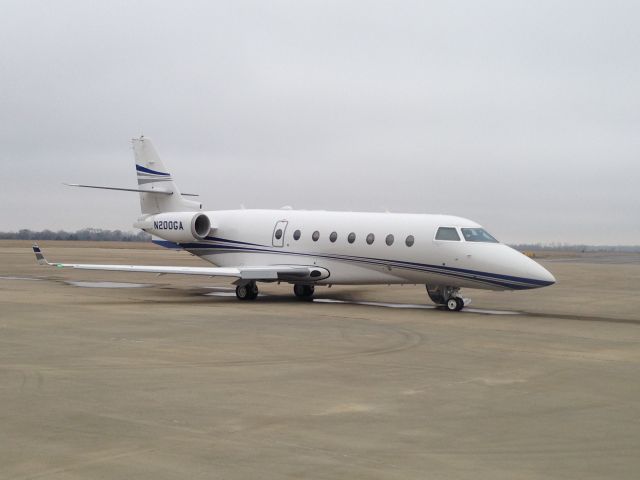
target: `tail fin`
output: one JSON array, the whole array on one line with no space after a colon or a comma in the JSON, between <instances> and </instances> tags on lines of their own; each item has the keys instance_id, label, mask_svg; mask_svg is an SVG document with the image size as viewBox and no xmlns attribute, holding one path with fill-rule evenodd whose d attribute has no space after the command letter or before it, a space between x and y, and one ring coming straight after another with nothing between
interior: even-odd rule
<instances>
[{"instance_id":1,"label":"tail fin","mask_svg":"<svg viewBox=\"0 0 640 480\"><path fill-rule=\"evenodd\" d=\"M188 200L183 197L158 155L150 139L141 136L132 140L138 184L141 190L158 190L169 193L169 195L161 195L139 192L142 214L153 214L165 212L186 211L199 211L203 206L198 202Z\"/></svg>"}]
</instances>

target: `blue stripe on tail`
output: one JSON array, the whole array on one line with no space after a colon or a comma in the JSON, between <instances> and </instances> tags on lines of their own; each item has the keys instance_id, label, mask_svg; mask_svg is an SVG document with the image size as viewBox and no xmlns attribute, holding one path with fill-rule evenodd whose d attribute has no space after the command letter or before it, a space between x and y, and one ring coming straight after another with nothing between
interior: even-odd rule
<instances>
[{"instance_id":1,"label":"blue stripe on tail","mask_svg":"<svg viewBox=\"0 0 640 480\"><path fill-rule=\"evenodd\" d=\"M153 174L164 176L171 176L169 175L171 174L162 172L156 171L150 169L137 164L136 165L136 170L140 172L150 173Z\"/></svg>"}]
</instances>

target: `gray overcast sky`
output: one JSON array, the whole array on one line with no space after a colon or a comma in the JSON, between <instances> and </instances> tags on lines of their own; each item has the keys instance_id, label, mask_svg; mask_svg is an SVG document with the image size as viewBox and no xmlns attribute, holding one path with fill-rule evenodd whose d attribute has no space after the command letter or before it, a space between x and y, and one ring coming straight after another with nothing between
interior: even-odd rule
<instances>
[{"instance_id":1,"label":"gray overcast sky","mask_svg":"<svg viewBox=\"0 0 640 480\"><path fill-rule=\"evenodd\" d=\"M208 209L250 207L358 210L455 214L477 220L504 242L544 241L640 245L640 27L640 1L385 1L232 1L226 2L46 1L4 0L0 5L0 158L3 173L0 194L0 230L97 227L129 230L139 211L137 194L73 189L61 185L61 181L136 186L129 138L143 133L151 138L183 191L198 192Z\"/></svg>"}]
</instances>

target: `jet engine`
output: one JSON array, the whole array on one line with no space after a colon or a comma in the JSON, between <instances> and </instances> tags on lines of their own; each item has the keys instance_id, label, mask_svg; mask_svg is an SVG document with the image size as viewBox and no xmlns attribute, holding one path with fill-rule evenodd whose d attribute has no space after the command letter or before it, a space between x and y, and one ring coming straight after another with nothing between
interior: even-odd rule
<instances>
[{"instance_id":1,"label":"jet engine","mask_svg":"<svg viewBox=\"0 0 640 480\"><path fill-rule=\"evenodd\" d=\"M211 230L211 222L209 218L206 214L199 212L169 212L149 216L142 219L135 223L134 227L139 228L155 236L177 243L181 243L199 241L205 239Z\"/></svg>"}]
</instances>

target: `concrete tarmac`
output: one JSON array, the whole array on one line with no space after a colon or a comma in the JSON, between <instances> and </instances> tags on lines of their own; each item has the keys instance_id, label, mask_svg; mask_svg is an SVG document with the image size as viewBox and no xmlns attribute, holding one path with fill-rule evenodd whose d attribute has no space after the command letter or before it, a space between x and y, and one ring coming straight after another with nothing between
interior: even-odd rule
<instances>
[{"instance_id":1,"label":"concrete tarmac","mask_svg":"<svg viewBox=\"0 0 640 480\"><path fill-rule=\"evenodd\" d=\"M544 289L513 293L466 290L474 308L455 314L431 308L423 286L317 288L318 303L296 301L288 284L260 286L264 295L254 302L237 302L230 284L216 279L64 270L37 266L27 242L0 242L0 478L5 479L273 479L566 479L636 478L640 477L640 263L590 262L588 258L542 262L558 278L558 285ZM48 259L57 261L183 265L205 265L191 255L135 245L40 242Z\"/></svg>"}]
</instances>

